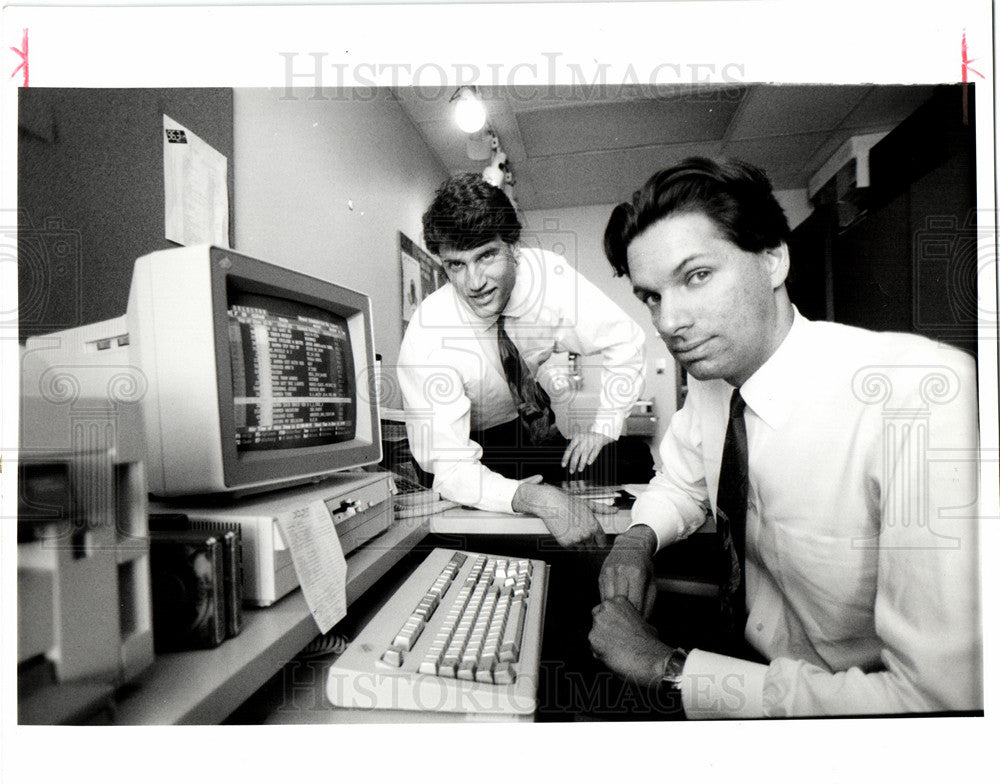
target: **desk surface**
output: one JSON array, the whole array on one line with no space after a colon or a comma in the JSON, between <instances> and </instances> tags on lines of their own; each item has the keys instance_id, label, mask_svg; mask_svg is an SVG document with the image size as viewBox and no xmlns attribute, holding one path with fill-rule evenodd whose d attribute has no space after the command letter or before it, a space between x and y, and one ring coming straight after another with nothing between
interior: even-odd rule
<instances>
[{"instance_id":1,"label":"desk surface","mask_svg":"<svg viewBox=\"0 0 1000 784\"><path fill-rule=\"evenodd\" d=\"M549 531L541 519L530 515L497 513L460 507L436 513L429 518L430 533L439 534L527 535L548 535ZM605 533L610 534L618 534L624 532L631 523L631 510L617 510L611 514L598 514L597 518ZM715 533L714 519L710 514L698 532L704 534Z\"/></svg>"},{"instance_id":2,"label":"desk surface","mask_svg":"<svg viewBox=\"0 0 1000 784\"><path fill-rule=\"evenodd\" d=\"M529 535L548 535L549 531L541 519L530 515L497 513L465 508L453 508L429 517L430 532L438 534ZM631 522L631 514L629 510L616 510L610 514L598 514L597 519L606 533L615 534L623 532Z\"/></svg>"},{"instance_id":3,"label":"desk surface","mask_svg":"<svg viewBox=\"0 0 1000 784\"><path fill-rule=\"evenodd\" d=\"M158 655L154 664L118 703L115 724L205 724L221 722L263 687L319 633L301 593L298 589L269 608L245 610L242 634L213 649ZM504 515L456 508L424 520L418 518L398 521L393 527L348 558L348 603L356 601L383 575L409 553L429 532L510 536L548 534L540 519L523 515ZM394 722L414 721L414 714L398 712L349 711L333 710L325 700L325 677L296 688L316 691L309 702L318 709L303 711L275 711L268 716L267 723ZM623 531L631 518L628 510L601 517L609 534ZM461 718L449 714L424 717L420 721L455 721ZM330 659L312 660L325 671ZM486 720L490 717L468 716L467 721ZM364 612L373 616L380 603ZM391 591L377 591L383 597Z\"/></svg>"},{"instance_id":4,"label":"desk surface","mask_svg":"<svg viewBox=\"0 0 1000 784\"><path fill-rule=\"evenodd\" d=\"M300 589L267 608L244 610L244 627L240 634L214 649L158 654L153 665L138 681L127 696L119 700L114 724L215 724L226 718L319 633ZM399 522L348 558L347 597L349 604L363 594L374 582L418 543L428 532L423 521L407 520Z\"/></svg>"}]
</instances>

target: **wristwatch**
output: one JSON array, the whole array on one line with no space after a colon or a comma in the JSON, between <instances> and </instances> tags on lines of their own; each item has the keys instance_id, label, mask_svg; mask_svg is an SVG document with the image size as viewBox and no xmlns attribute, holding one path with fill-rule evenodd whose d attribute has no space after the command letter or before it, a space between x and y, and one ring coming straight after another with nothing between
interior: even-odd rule
<instances>
[{"instance_id":1,"label":"wristwatch","mask_svg":"<svg viewBox=\"0 0 1000 784\"><path fill-rule=\"evenodd\" d=\"M664 669L661 679L661 684L671 689L679 690L681 685L681 679L688 652L680 648L675 648L664 664Z\"/></svg>"}]
</instances>

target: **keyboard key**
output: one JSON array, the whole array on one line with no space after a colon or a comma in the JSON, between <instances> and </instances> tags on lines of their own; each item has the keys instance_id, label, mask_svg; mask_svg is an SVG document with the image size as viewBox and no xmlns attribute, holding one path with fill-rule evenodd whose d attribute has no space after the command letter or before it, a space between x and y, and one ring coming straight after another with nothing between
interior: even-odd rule
<instances>
[{"instance_id":1,"label":"keyboard key","mask_svg":"<svg viewBox=\"0 0 1000 784\"><path fill-rule=\"evenodd\" d=\"M411 649L425 627L425 623L422 621L413 622L411 617L394 639L391 647L406 651Z\"/></svg>"},{"instance_id":2,"label":"keyboard key","mask_svg":"<svg viewBox=\"0 0 1000 784\"><path fill-rule=\"evenodd\" d=\"M403 655L399 650L389 649L382 654L381 661L393 667L400 667L403 663Z\"/></svg>"},{"instance_id":3,"label":"keyboard key","mask_svg":"<svg viewBox=\"0 0 1000 784\"><path fill-rule=\"evenodd\" d=\"M513 683L515 679L515 673L511 664L507 663L498 665L493 672L493 679L495 684L501 685Z\"/></svg>"},{"instance_id":4,"label":"keyboard key","mask_svg":"<svg viewBox=\"0 0 1000 784\"><path fill-rule=\"evenodd\" d=\"M475 671L475 667L474 663L466 663L464 661L458 669L457 674L457 678L461 680L466 680L470 681L474 680Z\"/></svg>"},{"instance_id":5,"label":"keyboard key","mask_svg":"<svg viewBox=\"0 0 1000 784\"><path fill-rule=\"evenodd\" d=\"M524 602L520 600L515 600L511 607L511 614L504 632L500 650L502 659L504 654L512 654L514 658L508 660L515 660L519 657L521 639L523 631L524 617Z\"/></svg>"}]
</instances>

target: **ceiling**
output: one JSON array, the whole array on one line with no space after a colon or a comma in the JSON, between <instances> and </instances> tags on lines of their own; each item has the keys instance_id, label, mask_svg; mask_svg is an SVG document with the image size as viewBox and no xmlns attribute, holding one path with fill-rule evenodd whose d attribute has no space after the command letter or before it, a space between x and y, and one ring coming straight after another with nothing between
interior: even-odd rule
<instances>
[{"instance_id":1,"label":"ceiling","mask_svg":"<svg viewBox=\"0 0 1000 784\"><path fill-rule=\"evenodd\" d=\"M846 140L852 136L891 130L929 97L934 87L923 85L756 85L621 86L608 85L481 87L489 122L513 166L516 199L522 209L532 210L616 203L626 198L654 172L691 155L736 157L758 165L768 173L776 190L805 188L809 179ZM448 94L423 92L418 88L396 88L396 98L448 173L482 170L489 161L471 160L467 154L467 135L455 126Z\"/></svg>"}]
</instances>

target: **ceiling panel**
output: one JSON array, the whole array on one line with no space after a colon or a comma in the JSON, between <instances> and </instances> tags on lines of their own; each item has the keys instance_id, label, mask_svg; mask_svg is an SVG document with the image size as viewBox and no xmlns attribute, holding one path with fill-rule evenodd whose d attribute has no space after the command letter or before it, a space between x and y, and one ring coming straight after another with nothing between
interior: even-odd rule
<instances>
[{"instance_id":1,"label":"ceiling panel","mask_svg":"<svg viewBox=\"0 0 1000 784\"><path fill-rule=\"evenodd\" d=\"M859 128L878 126L883 128L895 126L908 116L930 97L933 91L933 86L893 85L883 85L870 91L845 119L842 125L845 128Z\"/></svg>"},{"instance_id":2,"label":"ceiling panel","mask_svg":"<svg viewBox=\"0 0 1000 784\"><path fill-rule=\"evenodd\" d=\"M827 136L825 132L743 139L730 142L724 146L723 153L726 157L735 157L753 164L763 169L768 175L775 189L805 188L809 175L802 170L802 162L809 159L815 150L823 143Z\"/></svg>"},{"instance_id":3,"label":"ceiling panel","mask_svg":"<svg viewBox=\"0 0 1000 784\"><path fill-rule=\"evenodd\" d=\"M518 169L516 191L519 203L527 209L564 206L571 200L579 204L603 204L616 203L627 198L657 170L671 166L693 155L721 155L720 143L696 144L651 147L530 159Z\"/></svg>"},{"instance_id":4,"label":"ceiling panel","mask_svg":"<svg viewBox=\"0 0 1000 784\"><path fill-rule=\"evenodd\" d=\"M722 139L740 99L717 93L703 98L648 99L630 102L573 105L516 113L517 124L524 144L532 156L561 155L593 150L604 150Z\"/></svg>"},{"instance_id":5,"label":"ceiling panel","mask_svg":"<svg viewBox=\"0 0 1000 784\"><path fill-rule=\"evenodd\" d=\"M813 86L757 85L750 89L730 132L729 139L746 139L780 135L799 134L836 128L871 88L867 86L837 86L819 85Z\"/></svg>"},{"instance_id":6,"label":"ceiling panel","mask_svg":"<svg viewBox=\"0 0 1000 784\"><path fill-rule=\"evenodd\" d=\"M757 85L705 89L703 85L658 86L641 85L483 86L490 125L500 139L516 176L515 194L522 209L538 209L614 203L628 196L655 171L692 155L741 157L765 169L777 189L801 188L851 135L889 131L929 97L933 87L898 85ZM466 136L453 125L449 89L415 90L397 89L398 100L447 171L481 171L487 162L466 157Z\"/></svg>"}]
</instances>

